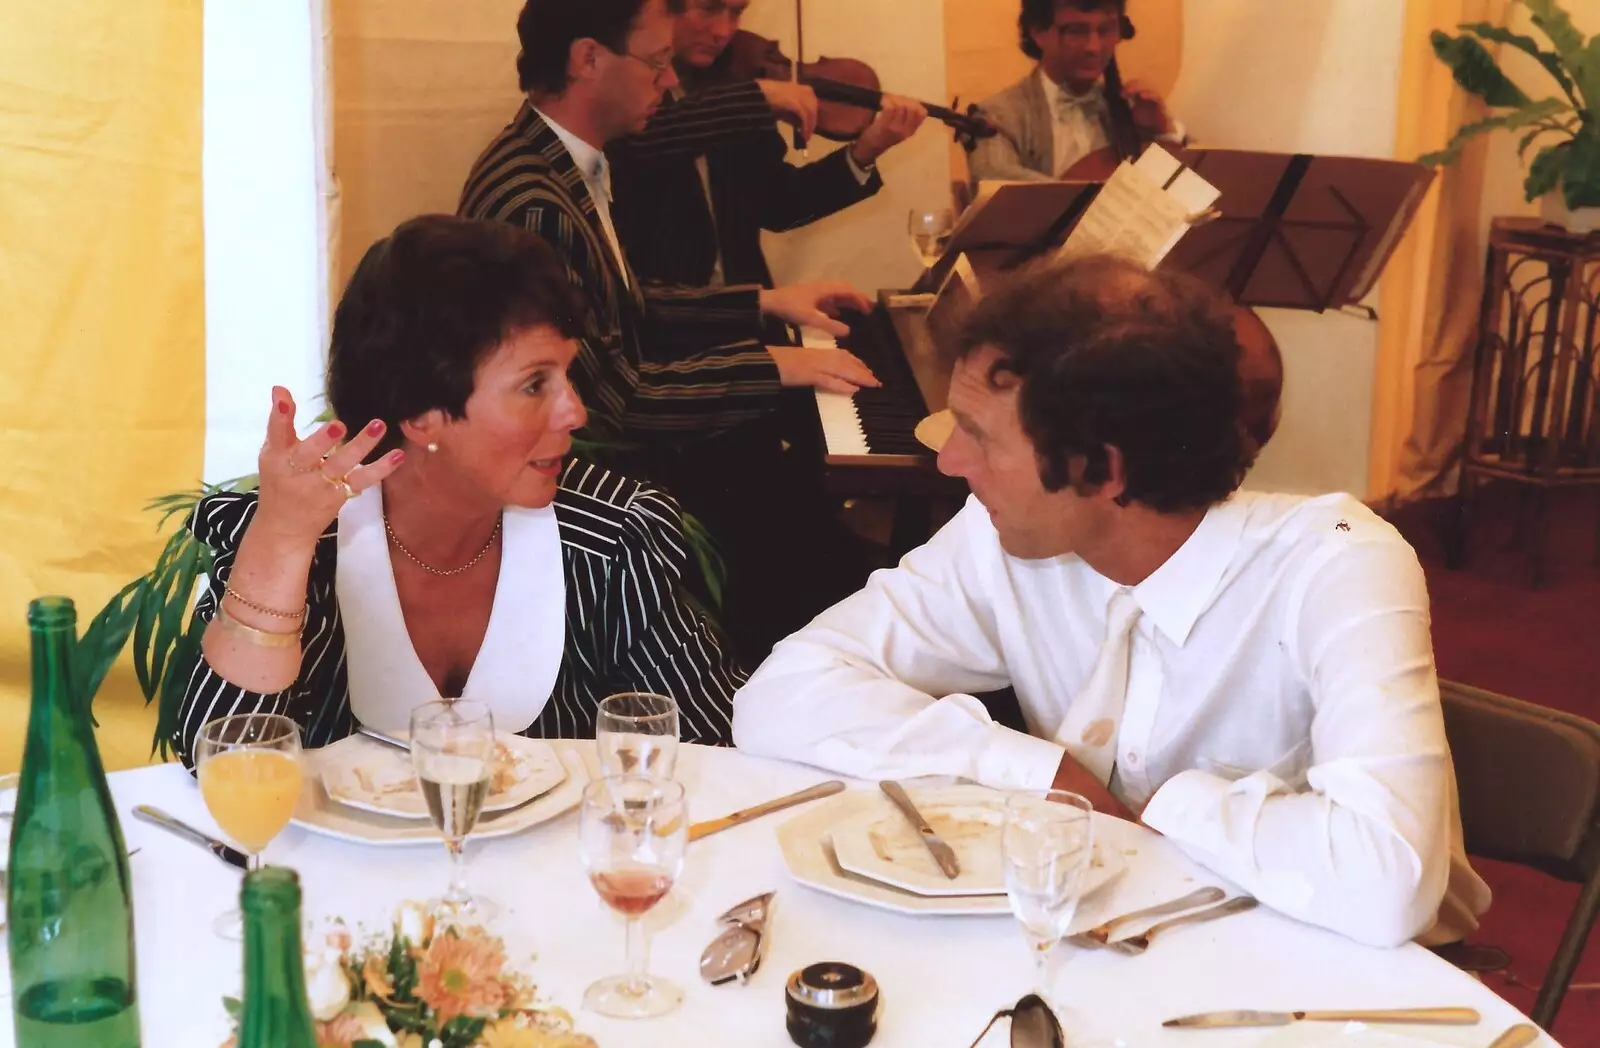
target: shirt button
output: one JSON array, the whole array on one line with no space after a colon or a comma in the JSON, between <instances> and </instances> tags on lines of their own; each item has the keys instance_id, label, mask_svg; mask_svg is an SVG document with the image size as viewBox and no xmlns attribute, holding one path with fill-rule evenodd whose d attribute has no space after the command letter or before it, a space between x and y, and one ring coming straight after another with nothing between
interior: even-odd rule
<instances>
[{"instance_id":1,"label":"shirt button","mask_svg":"<svg viewBox=\"0 0 1600 1048\"><path fill-rule=\"evenodd\" d=\"M1126 754L1125 761L1131 766L1137 766L1140 758L1138 753L1130 751L1130 752Z\"/></svg>"}]
</instances>

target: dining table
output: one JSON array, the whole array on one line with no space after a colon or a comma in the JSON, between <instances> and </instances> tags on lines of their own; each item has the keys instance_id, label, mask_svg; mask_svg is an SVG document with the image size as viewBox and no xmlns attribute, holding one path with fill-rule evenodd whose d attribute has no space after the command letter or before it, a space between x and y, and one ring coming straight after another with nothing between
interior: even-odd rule
<instances>
[{"instance_id":1,"label":"dining table","mask_svg":"<svg viewBox=\"0 0 1600 1048\"><path fill-rule=\"evenodd\" d=\"M953 917L893 913L795 883L781 853L776 828L807 810L797 807L689 843L681 873L668 896L646 916L652 972L675 980L686 994L682 1008L662 1018L616 1021L581 1009L585 986L624 969L624 922L601 902L582 867L576 809L510 837L468 843L469 885L501 908L489 927L506 943L508 962L531 977L542 1000L567 1010L601 1048L781 1048L792 1043L785 1027L785 985L791 973L818 961L845 961L873 975L882 998L874 1048L967 1048L993 1014L1037 988L1034 963L1016 920L1007 914ZM1372 1046L1487 1048L1508 1026L1528 1020L1481 982L1417 945L1376 949L1262 907L1249 912L1163 931L1141 955L1059 946L1045 988L1061 1019L1067 1048L1365 1048ZM108 777L128 846L134 901L139 1005L145 1048L217 1048L232 1032L222 1001L241 992L243 947L214 933L213 919L237 904L242 873L193 844L130 816L133 805L151 805L218 837L192 775L176 763L115 772ZM382 847L339 840L291 824L266 848L264 862L298 870L308 929L342 919L357 937L387 929L399 904L439 895L448 875L443 843ZM833 777L816 769L711 747L683 745L676 769L695 821L717 817ZM1304 1022L1276 1028L1164 1029L1163 1019L1227 1009L1372 1009L1446 1006L1477 1008L1483 1019L1473 1026L1358 1027ZM763 962L747 983L707 984L697 971L700 953L721 929L716 918L732 905L763 892L774 892ZM1133 861L1174 883L1223 884L1158 834L1128 825L1140 838ZM1083 902L1081 920L1110 917L1138 903L1118 893L1139 880L1126 875ZM0 1048L13 1045L9 981L0 984ZM596 767L593 742L558 742L592 770ZM1004 1020L983 1041L985 1048L1009 1044Z\"/></svg>"}]
</instances>

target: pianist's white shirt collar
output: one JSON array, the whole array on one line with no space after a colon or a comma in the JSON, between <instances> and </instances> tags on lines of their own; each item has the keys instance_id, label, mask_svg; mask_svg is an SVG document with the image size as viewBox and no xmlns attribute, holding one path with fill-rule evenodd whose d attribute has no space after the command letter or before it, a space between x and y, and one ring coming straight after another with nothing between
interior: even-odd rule
<instances>
[{"instance_id":1,"label":"pianist's white shirt collar","mask_svg":"<svg viewBox=\"0 0 1600 1048\"><path fill-rule=\"evenodd\" d=\"M1132 590L1145 616L1173 642L1182 647L1200 616L1213 603L1230 568L1237 559L1248 511L1232 498L1210 508L1193 534L1166 562Z\"/></svg>"},{"instance_id":2,"label":"pianist's white shirt collar","mask_svg":"<svg viewBox=\"0 0 1600 1048\"><path fill-rule=\"evenodd\" d=\"M609 165L604 152L573 134L541 110L533 108L557 136L570 153L578 169L592 190L597 189L604 193L606 202L611 201L611 181Z\"/></svg>"}]
</instances>

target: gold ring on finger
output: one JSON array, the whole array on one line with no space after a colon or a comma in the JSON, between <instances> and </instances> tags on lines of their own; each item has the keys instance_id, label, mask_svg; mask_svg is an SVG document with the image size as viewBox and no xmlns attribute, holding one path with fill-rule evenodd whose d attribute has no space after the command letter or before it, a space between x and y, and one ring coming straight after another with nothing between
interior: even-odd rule
<instances>
[{"instance_id":1,"label":"gold ring on finger","mask_svg":"<svg viewBox=\"0 0 1600 1048\"><path fill-rule=\"evenodd\" d=\"M323 472L321 474L322 478L330 484L341 489L346 499L354 498L357 493L348 482L347 476L335 478Z\"/></svg>"}]
</instances>

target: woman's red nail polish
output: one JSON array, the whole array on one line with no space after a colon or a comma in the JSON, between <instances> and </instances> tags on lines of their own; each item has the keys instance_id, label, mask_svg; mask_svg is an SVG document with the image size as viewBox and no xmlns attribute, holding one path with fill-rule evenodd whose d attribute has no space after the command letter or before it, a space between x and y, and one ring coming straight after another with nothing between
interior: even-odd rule
<instances>
[{"instance_id":1,"label":"woman's red nail polish","mask_svg":"<svg viewBox=\"0 0 1600 1048\"><path fill-rule=\"evenodd\" d=\"M384 421L375 419L370 422L367 427L367 433L372 436L381 436L386 427Z\"/></svg>"},{"instance_id":2,"label":"woman's red nail polish","mask_svg":"<svg viewBox=\"0 0 1600 1048\"><path fill-rule=\"evenodd\" d=\"M390 453L389 458L390 462L397 466L401 464L405 461L405 451L398 449Z\"/></svg>"},{"instance_id":3,"label":"woman's red nail polish","mask_svg":"<svg viewBox=\"0 0 1600 1048\"><path fill-rule=\"evenodd\" d=\"M329 436L335 439L341 439L345 434L345 428L341 422L334 421L329 424L327 431Z\"/></svg>"},{"instance_id":4,"label":"woman's red nail polish","mask_svg":"<svg viewBox=\"0 0 1600 1048\"><path fill-rule=\"evenodd\" d=\"M279 401L277 404L277 411L281 414L288 414L290 411L290 405L285 401Z\"/></svg>"}]
</instances>

